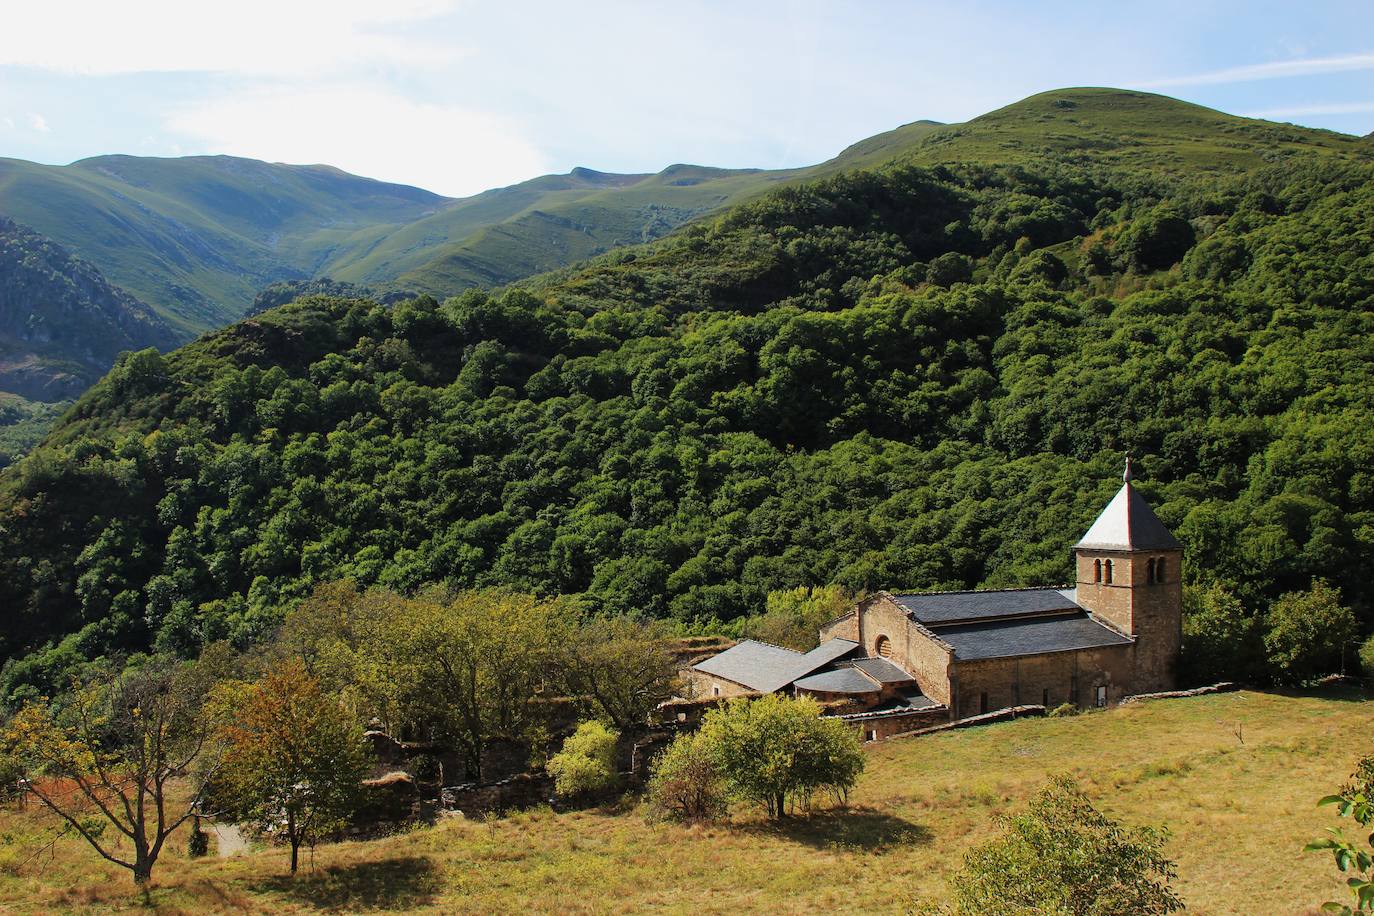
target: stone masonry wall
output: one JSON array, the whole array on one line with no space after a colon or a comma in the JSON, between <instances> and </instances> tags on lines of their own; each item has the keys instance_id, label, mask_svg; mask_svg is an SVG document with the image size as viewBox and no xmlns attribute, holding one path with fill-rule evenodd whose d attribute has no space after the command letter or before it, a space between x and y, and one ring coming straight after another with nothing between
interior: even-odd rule
<instances>
[{"instance_id":1,"label":"stone masonry wall","mask_svg":"<svg viewBox=\"0 0 1374 916\"><path fill-rule=\"evenodd\" d=\"M957 696L953 710L954 718L963 718L1002 708L1025 705L1044 705L1050 708L1070 701L1083 708L1096 704L1096 687L1106 687L1106 702L1111 705L1133 692L1134 646L1125 645L1028 656L959 662L956 669ZM987 694L986 709L981 698Z\"/></svg>"},{"instance_id":2,"label":"stone masonry wall","mask_svg":"<svg viewBox=\"0 0 1374 916\"><path fill-rule=\"evenodd\" d=\"M1177 550L1132 552L1082 550L1077 555L1077 598L1079 603L1122 632L1137 637L1133 693L1170 690L1176 685L1176 664L1181 645L1182 590L1181 585L1182 552ZM1163 581L1150 583L1148 573L1149 561L1160 558L1165 560ZM1096 581L1095 562L1113 562L1112 583Z\"/></svg>"}]
</instances>

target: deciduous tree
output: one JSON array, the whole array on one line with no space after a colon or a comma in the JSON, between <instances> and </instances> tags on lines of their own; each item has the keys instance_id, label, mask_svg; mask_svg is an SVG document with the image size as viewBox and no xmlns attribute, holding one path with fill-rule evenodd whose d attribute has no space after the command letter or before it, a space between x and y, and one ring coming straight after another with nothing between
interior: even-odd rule
<instances>
[{"instance_id":1,"label":"deciduous tree","mask_svg":"<svg viewBox=\"0 0 1374 916\"><path fill-rule=\"evenodd\" d=\"M225 683L217 689L215 700L221 719L219 734L226 746L223 768L215 782L213 797L225 814L254 826L260 833L284 835L290 846L290 869L297 871L299 849L341 829L360 803L361 783L373 762L361 730L340 705L298 661L286 662L254 683Z\"/></svg>"},{"instance_id":2,"label":"deciduous tree","mask_svg":"<svg viewBox=\"0 0 1374 916\"><path fill-rule=\"evenodd\" d=\"M1175 866L1162 852L1166 833L1149 827L1125 827L1097 810L1071 780L1059 777L1042 790L1023 813L997 817L1002 835L969 851L961 870L950 882L948 903L931 911L949 916L1005 916L1012 913L1051 916L1157 916L1183 910L1183 902L1168 884L1175 875Z\"/></svg>"},{"instance_id":3,"label":"deciduous tree","mask_svg":"<svg viewBox=\"0 0 1374 916\"><path fill-rule=\"evenodd\" d=\"M783 817L799 803L808 803L816 792L825 790L843 798L853 786L865 765L857 732L837 719L821 719L819 705L810 698L795 699L772 694L756 699L735 699L705 715L700 736L711 750L731 792L741 798L763 805L771 817Z\"/></svg>"},{"instance_id":4,"label":"deciduous tree","mask_svg":"<svg viewBox=\"0 0 1374 916\"><path fill-rule=\"evenodd\" d=\"M28 703L12 718L3 731L3 751L22 773L22 786L106 860L130 870L135 882L145 886L169 836L200 812L206 776L214 769L209 756L202 760L209 732L202 711L207 685L196 665L156 656L117 674L104 674L78 686L59 703ZM172 792L175 784L189 785L189 791Z\"/></svg>"}]
</instances>

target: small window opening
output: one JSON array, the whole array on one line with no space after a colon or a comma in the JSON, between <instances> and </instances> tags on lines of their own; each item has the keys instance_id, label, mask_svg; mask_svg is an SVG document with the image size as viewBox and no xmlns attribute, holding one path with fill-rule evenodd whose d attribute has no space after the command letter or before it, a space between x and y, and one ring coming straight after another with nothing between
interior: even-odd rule
<instances>
[{"instance_id":1,"label":"small window opening","mask_svg":"<svg viewBox=\"0 0 1374 916\"><path fill-rule=\"evenodd\" d=\"M980 713L987 713L989 710L989 700L987 691L980 694Z\"/></svg>"},{"instance_id":2,"label":"small window opening","mask_svg":"<svg viewBox=\"0 0 1374 916\"><path fill-rule=\"evenodd\" d=\"M1150 558L1147 562L1147 581L1152 584L1156 581L1156 561L1154 558Z\"/></svg>"},{"instance_id":3,"label":"small window opening","mask_svg":"<svg viewBox=\"0 0 1374 916\"><path fill-rule=\"evenodd\" d=\"M1155 581L1161 583L1165 582L1165 558L1161 557L1155 561Z\"/></svg>"},{"instance_id":4,"label":"small window opening","mask_svg":"<svg viewBox=\"0 0 1374 916\"><path fill-rule=\"evenodd\" d=\"M880 635L876 641L875 646L875 654L880 657L890 659L893 654L892 644L889 638L884 635Z\"/></svg>"},{"instance_id":5,"label":"small window opening","mask_svg":"<svg viewBox=\"0 0 1374 916\"><path fill-rule=\"evenodd\" d=\"M1105 583L1110 584L1113 582L1113 561L1109 559L1105 561L1104 567Z\"/></svg>"},{"instance_id":6,"label":"small window opening","mask_svg":"<svg viewBox=\"0 0 1374 916\"><path fill-rule=\"evenodd\" d=\"M1048 689L1044 689L1042 693L1042 705L1047 708L1050 706L1050 693Z\"/></svg>"},{"instance_id":7,"label":"small window opening","mask_svg":"<svg viewBox=\"0 0 1374 916\"><path fill-rule=\"evenodd\" d=\"M1096 693L1095 702L1097 707L1105 707L1107 704L1107 687L1100 685L1096 687Z\"/></svg>"},{"instance_id":8,"label":"small window opening","mask_svg":"<svg viewBox=\"0 0 1374 916\"><path fill-rule=\"evenodd\" d=\"M1099 558L1094 561L1094 582L1101 583L1103 574L1102 562Z\"/></svg>"},{"instance_id":9,"label":"small window opening","mask_svg":"<svg viewBox=\"0 0 1374 916\"><path fill-rule=\"evenodd\" d=\"M868 731L868 741L876 741L878 737L876 729L872 729Z\"/></svg>"},{"instance_id":10,"label":"small window opening","mask_svg":"<svg viewBox=\"0 0 1374 916\"><path fill-rule=\"evenodd\" d=\"M713 696L720 696L721 691L719 686L715 686L711 689L713 689Z\"/></svg>"}]
</instances>

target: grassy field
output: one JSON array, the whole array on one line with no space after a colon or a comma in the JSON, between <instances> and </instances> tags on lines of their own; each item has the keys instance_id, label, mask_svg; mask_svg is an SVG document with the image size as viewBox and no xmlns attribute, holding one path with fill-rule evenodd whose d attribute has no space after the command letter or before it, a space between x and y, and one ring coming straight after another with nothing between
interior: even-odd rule
<instances>
[{"instance_id":1,"label":"grassy field","mask_svg":"<svg viewBox=\"0 0 1374 916\"><path fill-rule=\"evenodd\" d=\"M1249 691L1121 708L1068 719L1027 720L875 745L850 809L772 825L741 811L731 825L695 828L648 824L630 800L618 808L562 814L539 810L487 821L455 819L381 840L323 847L295 880L286 875L286 852L272 849L225 859L186 860L182 838L158 866L151 900L156 913L426 910L449 912L803 912L826 911L902 912L918 895L938 895L965 848L991 835L990 815L1020 805L1050 774L1073 773L1104 810L1130 823L1168 824L1181 893L1193 914L1270 914L1315 912L1314 904L1343 893L1327 859L1300 849L1333 820L1314 801L1341 783L1360 754L1371 750L1370 704L1357 696L1284 695ZM0 813L0 911L20 913L141 909L127 874L104 864L69 839L33 859L44 826L37 812Z\"/></svg>"}]
</instances>

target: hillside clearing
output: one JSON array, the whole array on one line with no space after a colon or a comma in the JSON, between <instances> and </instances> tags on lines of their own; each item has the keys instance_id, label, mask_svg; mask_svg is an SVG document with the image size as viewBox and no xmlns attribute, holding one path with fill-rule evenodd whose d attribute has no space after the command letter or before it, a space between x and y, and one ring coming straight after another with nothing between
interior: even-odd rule
<instances>
[{"instance_id":1,"label":"hillside clearing","mask_svg":"<svg viewBox=\"0 0 1374 916\"><path fill-rule=\"evenodd\" d=\"M1369 706L1362 696L1240 692L1124 707L1074 718L1027 720L875 745L848 812L827 812L775 826L741 811L733 825L694 829L647 824L635 805L559 815L540 809L484 822L457 818L386 839L321 847L296 881L286 876L286 851L274 849L222 859L187 860L179 837L158 866L152 898L158 913L430 910L448 912L603 912L637 910L700 912L902 911L916 894L938 894L966 848L992 834L991 814L1021 804L1051 773L1072 773L1107 813L1130 823L1168 824L1180 891L1193 914L1298 913L1342 891L1326 858L1300 852L1332 819L1314 803L1340 783L1369 744ZM142 905L126 873L105 865L69 838L26 864L41 841L39 814L0 812L0 910L18 913L133 909Z\"/></svg>"}]
</instances>

